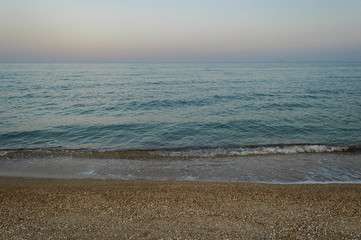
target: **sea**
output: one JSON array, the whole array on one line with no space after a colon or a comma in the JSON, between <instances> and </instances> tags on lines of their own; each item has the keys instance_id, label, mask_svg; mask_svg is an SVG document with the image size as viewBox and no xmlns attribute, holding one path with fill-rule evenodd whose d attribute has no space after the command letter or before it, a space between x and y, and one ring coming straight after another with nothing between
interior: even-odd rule
<instances>
[{"instance_id":1,"label":"sea","mask_svg":"<svg viewBox=\"0 0 361 240\"><path fill-rule=\"evenodd\" d=\"M56 178L65 179L82 178L133 180L137 179L277 183L291 184L298 183L361 183L361 62L277 62L273 63L81 63L14 63L0 63L0 177Z\"/></svg>"}]
</instances>

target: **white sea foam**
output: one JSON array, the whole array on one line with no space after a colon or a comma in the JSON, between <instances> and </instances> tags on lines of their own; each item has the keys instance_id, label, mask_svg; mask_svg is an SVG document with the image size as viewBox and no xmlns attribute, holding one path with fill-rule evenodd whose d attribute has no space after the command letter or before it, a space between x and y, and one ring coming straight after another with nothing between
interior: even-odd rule
<instances>
[{"instance_id":1,"label":"white sea foam","mask_svg":"<svg viewBox=\"0 0 361 240\"><path fill-rule=\"evenodd\" d=\"M247 156L258 155L281 154L286 154L309 153L323 153L340 152L347 151L348 147L338 146L314 145L292 145L288 146L271 146L251 147L229 148L203 149L184 149L180 151L165 151L159 152L162 156L181 157L208 157L231 156Z\"/></svg>"}]
</instances>

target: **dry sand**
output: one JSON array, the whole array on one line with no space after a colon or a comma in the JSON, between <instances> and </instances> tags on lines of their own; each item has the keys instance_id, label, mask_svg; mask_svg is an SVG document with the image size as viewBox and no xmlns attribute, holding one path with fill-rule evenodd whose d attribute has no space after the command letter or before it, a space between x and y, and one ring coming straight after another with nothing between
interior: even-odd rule
<instances>
[{"instance_id":1,"label":"dry sand","mask_svg":"<svg viewBox=\"0 0 361 240\"><path fill-rule=\"evenodd\" d=\"M63 180L0 178L0 239L361 239L361 184L279 185L242 183L187 182L189 181L131 181L109 180Z\"/></svg>"}]
</instances>

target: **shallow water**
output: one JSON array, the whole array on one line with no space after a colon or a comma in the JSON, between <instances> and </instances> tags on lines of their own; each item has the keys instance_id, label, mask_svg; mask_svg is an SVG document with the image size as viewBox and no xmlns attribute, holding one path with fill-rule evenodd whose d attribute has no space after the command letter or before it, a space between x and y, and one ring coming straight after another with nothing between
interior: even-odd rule
<instances>
[{"instance_id":1,"label":"shallow water","mask_svg":"<svg viewBox=\"0 0 361 240\"><path fill-rule=\"evenodd\" d=\"M230 157L209 157L187 158L178 157L168 158L92 158L52 157L9 158L0 160L0 176L43 178L86 178L109 179L119 179L130 180L137 179L160 180L181 180L214 181L255 182L280 183L361 183L361 154L349 153L304 153L302 154L273 154L254 156Z\"/></svg>"}]
</instances>

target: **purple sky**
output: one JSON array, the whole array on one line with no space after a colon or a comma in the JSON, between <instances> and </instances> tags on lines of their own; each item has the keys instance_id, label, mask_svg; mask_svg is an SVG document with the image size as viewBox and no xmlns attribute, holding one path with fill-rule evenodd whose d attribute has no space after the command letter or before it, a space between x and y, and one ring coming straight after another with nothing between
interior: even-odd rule
<instances>
[{"instance_id":1,"label":"purple sky","mask_svg":"<svg viewBox=\"0 0 361 240\"><path fill-rule=\"evenodd\" d=\"M150 61L296 61L361 61L361 0L306 0L300 1L278 0L221 0L176 0L172 1L160 0L125 0L121 1L107 0L67 0L59 1L37 0L2 0L0 4L0 62L117 62Z\"/></svg>"}]
</instances>

